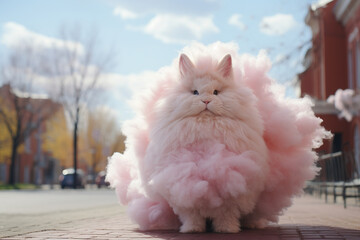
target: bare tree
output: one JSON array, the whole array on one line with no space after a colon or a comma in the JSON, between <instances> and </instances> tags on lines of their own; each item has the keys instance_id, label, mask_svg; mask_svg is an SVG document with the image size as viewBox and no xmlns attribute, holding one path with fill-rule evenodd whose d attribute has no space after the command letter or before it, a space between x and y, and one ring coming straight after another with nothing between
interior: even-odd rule
<instances>
[{"instance_id":1,"label":"bare tree","mask_svg":"<svg viewBox=\"0 0 360 240\"><path fill-rule=\"evenodd\" d=\"M29 45L23 46L12 49L6 63L2 65L1 72L1 76L3 85L0 90L0 94L2 97L2 102L0 105L0 120L4 123L5 127L9 134L11 139L11 158L9 184L13 185L16 183L15 174L19 146L36 130L37 130L43 121L44 121L56 111L58 105L43 95L34 94L35 89L33 85L37 78L42 65L41 60L36 53L36 49Z\"/></svg>"},{"instance_id":2,"label":"bare tree","mask_svg":"<svg viewBox=\"0 0 360 240\"><path fill-rule=\"evenodd\" d=\"M99 80L101 75L110 64L112 53L110 50L108 54L101 54L99 51L99 44L97 35L95 31L90 32L90 34L82 34L81 28L75 27L71 29L67 28L63 28L61 32L61 38L64 44L60 47L54 45L54 55L52 56L50 68L55 81L58 85L55 89L59 91L55 94L58 100L62 103L70 117L71 122L73 129L73 149L74 179L74 188L76 188L77 174L78 142L78 137L79 125L81 121L82 112L91 101L96 97L95 94L99 92Z\"/></svg>"}]
</instances>

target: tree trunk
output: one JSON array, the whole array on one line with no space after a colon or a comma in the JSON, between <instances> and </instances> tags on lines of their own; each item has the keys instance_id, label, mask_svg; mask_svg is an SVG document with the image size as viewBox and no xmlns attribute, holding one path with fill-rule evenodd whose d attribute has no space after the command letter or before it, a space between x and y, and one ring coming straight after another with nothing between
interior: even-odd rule
<instances>
[{"instance_id":1,"label":"tree trunk","mask_svg":"<svg viewBox=\"0 0 360 240\"><path fill-rule=\"evenodd\" d=\"M92 180L94 185L96 182L96 172L95 170L96 166L95 157L95 153L93 153L92 160Z\"/></svg>"},{"instance_id":2,"label":"tree trunk","mask_svg":"<svg viewBox=\"0 0 360 240\"><path fill-rule=\"evenodd\" d=\"M17 153L18 144L16 139L12 139L12 147L11 160L10 171L9 184L11 185L15 185L16 181L15 176L16 165Z\"/></svg>"},{"instance_id":3,"label":"tree trunk","mask_svg":"<svg viewBox=\"0 0 360 240\"><path fill-rule=\"evenodd\" d=\"M73 188L76 189L77 187L77 159L78 141L78 132L79 114L79 107L77 107L76 112L76 118L74 123L73 142L73 149L74 157L73 155L74 167L74 173L73 178L74 176L73 184Z\"/></svg>"}]
</instances>

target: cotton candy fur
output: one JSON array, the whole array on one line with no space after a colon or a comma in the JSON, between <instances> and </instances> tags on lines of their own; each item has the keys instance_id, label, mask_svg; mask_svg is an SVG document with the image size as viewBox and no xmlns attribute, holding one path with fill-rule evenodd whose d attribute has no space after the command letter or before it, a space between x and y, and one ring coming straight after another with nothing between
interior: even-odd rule
<instances>
[{"instance_id":1,"label":"cotton candy fur","mask_svg":"<svg viewBox=\"0 0 360 240\"><path fill-rule=\"evenodd\" d=\"M352 120L353 116L359 113L360 109L360 95L355 94L355 92L353 89L349 89L341 90L343 89L339 89L334 93L336 94L329 96L328 100L326 101L334 105L335 107L339 112L338 117L340 118L344 118L349 122Z\"/></svg>"},{"instance_id":2,"label":"cotton candy fur","mask_svg":"<svg viewBox=\"0 0 360 240\"><path fill-rule=\"evenodd\" d=\"M132 103L137 116L124 124L123 131L127 137L125 154L116 153L110 158L107 170L107 179L115 189L121 204L127 205L129 217L138 224L141 230L166 229L179 229L182 223L181 214L182 209L215 209L231 199L239 199L239 205L243 206L240 219L242 227L264 228L269 222L277 222L278 218L291 203L293 197L302 193L304 182L313 178L318 170L314 164L318 157L312 149L320 147L324 138L330 138L330 133L320 126L322 120L316 117L311 109L312 104L309 99L289 99L284 97L282 88L266 75L271 66L269 59L261 51L257 57L246 55L239 55L237 45L233 43L217 43L206 46L196 43L183 49L195 65L199 72L213 72L216 65L226 54L231 54L234 78L237 86L245 86L255 98L252 106L257 110L249 116L249 122L254 122L252 128L261 134L266 149L251 149L241 152L231 151L222 144L206 140L192 149L184 149L174 153L165 160L156 160L164 157L169 149L162 149L169 136L157 136L155 127L158 126L157 112L168 96L169 90L177 86L179 79L178 58L174 60L172 65L158 70L158 79L151 88L135 97ZM165 161L163 168L152 169L148 162ZM180 139L171 144L169 148L182 144ZM176 129L180 132L185 129ZM234 204L233 200L229 205Z\"/></svg>"}]
</instances>

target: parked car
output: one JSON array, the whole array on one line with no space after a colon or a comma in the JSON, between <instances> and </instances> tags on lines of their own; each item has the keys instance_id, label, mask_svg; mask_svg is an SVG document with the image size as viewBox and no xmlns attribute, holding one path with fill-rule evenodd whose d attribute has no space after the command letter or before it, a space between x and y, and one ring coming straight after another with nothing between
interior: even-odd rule
<instances>
[{"instance_id":1,"label":"parked car","mask_svg":"<svg viewBox=\"0 0 360 240\"><path fill-rule=\"evenodd\" d=\"M68 168L70 169L64 169L59 177L59 181L62 189L67 188L73 188L74 184L74 169L72 168ZM85 174L84 173L81 169L77 169L77 181L76 188L85 188L86 182Z\"/></svg>"},{"instance_id":2,"label":"parked car","mask_svg":"<svg viewBox=\"0 0 360 240\"><path fill-rule=\"evenodd\" d=\"M102 171L98 173L95 181L98 188L101 188L103 186L108 187L110 185L109 182L108 182L105 180L106 176L106 172L104 171Z\"/></svg>"}]
</instances>

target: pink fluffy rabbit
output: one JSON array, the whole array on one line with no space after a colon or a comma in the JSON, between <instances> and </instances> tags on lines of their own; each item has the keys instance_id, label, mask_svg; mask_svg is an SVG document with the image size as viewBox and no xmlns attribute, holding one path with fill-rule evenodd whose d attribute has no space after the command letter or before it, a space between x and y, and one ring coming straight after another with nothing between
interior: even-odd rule
<instances>
[{"instance_id":1,"label":"pink fluffy rabbit","mask_svg":"<svg viewBox=\"0 0 360 240\"><path fill-rule=\"evenodd\" d=\"M206 228L206 219L211 219L214 232L239 232L242 226L264 228L269 221L276 222L283 209L291 205L291 200L293 196L301 193L304 182L314 177L316 173L314 162L317 157L312 149L321 146L323 138L329 137L329 133L320 126L321 120L315 117L311 109L311 102L306 99L285 99L274 83L266 74L270 66L269 62L265 56L261 54L256 58L251 56L239 56L235 44L217 43L207 46L195 44L183 50L188 54L182 54L172 66L161 69L152 90L143 94L134 101L138 105L136 118L126 123L123 130L127 136L127 148L124 154L115 153L108 161L107 179L115 189L122 204L128 205L129 216L144 230L161 229L178 229L182 232L204 232Z\"/></svg>"}]
</instances>

